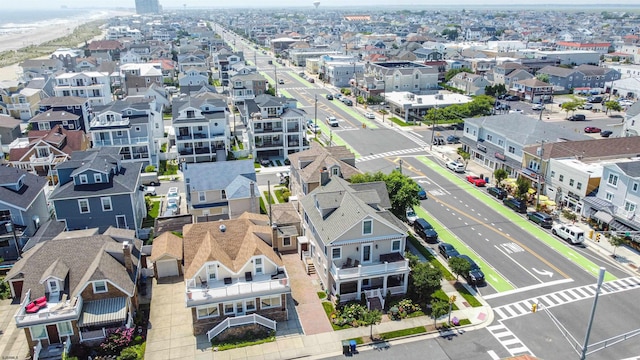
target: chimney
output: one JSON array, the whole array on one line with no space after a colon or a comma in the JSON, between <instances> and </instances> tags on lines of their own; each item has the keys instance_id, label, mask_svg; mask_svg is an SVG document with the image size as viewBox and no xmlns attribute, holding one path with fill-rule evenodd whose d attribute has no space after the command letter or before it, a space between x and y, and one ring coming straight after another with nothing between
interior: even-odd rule
<instances>
[{"instance_id":1,"label":"chimney","mask_svg":"<svg viewBox=\"0 0 640 360\"><path fill-rule=\"evenodd\" d=\"M327 184L329 180L329 172L328 172L326 167L322 167L324 168L320 171L320 185L323 186Z\"/></svg>"},{"instance_id":2,"label":"chimney","mask_svg":"<svg viewBox=\"0 0 640 360\"><path fill-rule=\"evenodd\" d=\"M131 257L131 245L128 241L124 241L123 244L123 250L124 264L127 271L132 274L133 272L133 265Z\"/></svg>"}]
</instances>

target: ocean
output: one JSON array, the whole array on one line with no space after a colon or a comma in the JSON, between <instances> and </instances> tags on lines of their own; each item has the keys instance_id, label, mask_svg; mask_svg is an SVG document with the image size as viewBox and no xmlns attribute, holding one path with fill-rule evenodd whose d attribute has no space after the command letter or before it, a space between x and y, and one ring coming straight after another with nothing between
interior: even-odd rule
<instances>
[{"instance_id":1,"label":"ocean","mask_svg":"<svg viewBox=\"0 0 640 360\"><path fill-rule=\"evenodd\" d=\"M41 27L51 25L63 25L70 22L74 19L86 17L93 14L98 11L94 9L48 9L45 11L25 10L15 10L9 9L0 12L0 35L4 34L19 33L32 30Z\"/></svg>"}]
</instances>

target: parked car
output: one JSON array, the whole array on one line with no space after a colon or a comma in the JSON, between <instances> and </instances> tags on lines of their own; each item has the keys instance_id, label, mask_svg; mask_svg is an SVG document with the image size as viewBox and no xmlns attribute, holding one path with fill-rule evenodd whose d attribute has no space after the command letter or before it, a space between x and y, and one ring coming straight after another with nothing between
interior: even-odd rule
<instances>
[{"instance_id":1,"label":"parked car","mask_svg":"<svg viewBox=\"0 0 640 360\"><path fill-rule=\"evenodd\" d=\"M527 212L527 207L526 202L513 198L506 198L504 199L503 200L503 204L515 211L519 213L523 213L523 214Z\"/></svg>"},{"instance_id":2,"label":"parked car","mask_svg":"<svg viewBox=\"0 0 640 360\"><path fill-rule=\"evenodd\" d=\"M340 93L336 93L335 95L334 93L334 98L339 99L341 99L343 95Z\"/></svg>"},{"instance_id":3,"label":"parked car","mask_svg":"<svg viewBox=\"0 0 640 360\"><path fill-rule=\"evenodd\" d=\"M462 275L467 281L470 285L479 285L485 283L485 277L479 266L467 255L458 255L458 257L464 259L468 261L470 265L470 269L468 273Z\"/></svg>"},{"instance_id":4,"label":"parked car","mask_svg":"<svg viewBox=\"0 0 640 360\"><path fill-rule=\"evenodd\" d=\"M144 186L143 188L144 196L156 196L156 188L151 186Z\"/></svg>"},{"instance_id":5,"label":"parked car","mask_svg":"<svg viewBox=\"0 0 640 360\"><path fill-rule=\"evenodd\" d=\"M591 103L585 103L581 105L580 108L586 110L592 110L593 108L593 104Z\"/></svg>"},{"instance_id":6,"label":"parked car","mask_svg":"<svg viewBox=\"0 0 640 360\"><path fill-rule=\"evenodd\" d=\"M520 97L515 95L509 95L504 98L504 100L509 101L520 101Z\"/></svg>"},{"instance_id":7,"label":"parked car","mask_svg":"<svg viewBox=\"0 0 640 360\"><path fill-rule=\"evenodd\" d=\"M321 130L319 126L315 124L311 124L309 127L309 131L310 130L314 133L320 133L321 131Z\"/></svg>"},{"instance_id":8,"label":"parked car","mask_svg":"<svg viewBox=\"0 0 640 360\"><path fill-rule=\"evenodd\" d=\"M446 163L446 167L454 172L463 173L465 172L465 168L464 164L456 162L457 161L451 161Z\"/></svg>"},{"instance_id":9,"label":"parked car","mask_svg":"<svg viewBox=\"0 0 640 360\"><path fill-rule=\"evenodd\" d=\"M370 112L365 112L364 116L369 119L375 119L375 114Z\"/></svg>"},{"instance_id":10,"label":"parked car","mask_svg":"<svg viewBox=\"0 0 640 360\"><path fill-rule=\"evenodd\" d=\"M283 79L279 79L278 82L280 84L284 84L285 83Z\"/></svg>"},{"instance_id":11,"label":"parked car","mask_svg":"<svg viewBox=\"0 0 640 360\"><path fill-rule=\"evenodd\" d=\"M309 129L311 129L311 125L312 127L315 123L314 119L308 119L306 123L306 127Z\"/></svg>"},{"instance_id":12,"label":"parked car","mask_svg":"<svg viewBox=\"0 0 640 360\"><path fill-rule=\"evenodd\" d=\"M422 200L427 199L427 194L423 187L419 184L418 185L419 190L418 193L418 198Z\"/></svg>"},{"instance_id":13,"label":"parked car","mask_svg":"<svg viewBox=\"0 0 640 360\"><path fill-rule=\"evenodd\" d=\"M406 211L406 217L407 221L411 226L418 218L418 217L414 211L413 209L408 208Z\"/></svg>"},{"instance_id":14,"label":"parked car","mask_svg":"<svg viewBox=\"0 0 640 360\"><path fill-rule=\"evenodd\" d=\"M176 198L171 198L167 200L167 205L165 214L167 212L171 212L171 215L178 215L180 212L179 204Z\"/></svg>"},{"instance_id":15,"label":"parked car","mask_svg":"<svg viewBox=\"0 0 640 360\"><path fill-rule=\"evenodd\" d=\"M326 97L327 100L333 100L334 98L332 94L327 94Z\"/></svg>"},{"instance_id":16,"label":"parked car","mask_svg":"<svg viewBox=\"0 0 640 360\"><path fill-rule=\"evenodd\" d=\"M433 242L437 242L438 236L437 232L433 228L424 218L419 218L414 221L413 225L415 232L426 241Z\"/></svg>"},{"instance_id":17,"label":"parked car","mask_svg":"<svg viewBox=\"0 0 640 360\"><path fill-rule=\"evenodd\" d=\"M584 230L577 226L568 224L561 223L553 226L552 231L553 234L572 244L579 244L584 242Z\"/></svg>"},{"instance_id":18,"label":"parked car","mask_svg":"<svg viewBox=\"0 0 640 360\"><path fill-rule=\"evenodd\" d=\"M349 99L345 97L344 97L340 99L344 104L348 106L352 106L353 104L352 100Z\"/></svg>"},{"instance_id":19,"label":"parked car","mask_svg":"<svg viewBox=\"0 0 640 360\"><path fill-rule=\"evenodd\" d=\"M603 101L603 97L601 96L594 96L587 98L587 100L590 103L601 103Z\"/></svg>"},{"instance_id":20,"label":"parked car","mask_svg":"<svg viewBox=\"0 0 640 360\"><path fill-rule=\"evenodd\" d=\"M604 130L600 132L600 136L603 137L608 137L612 135L612 131L608 130Z\"/></svg>"},{"instance_id":21,"label":"parked car","mask_svg":"<svg viewBox=\"0 0 640 360\"><path fill-rule=\"evenodd\" d=\"M540 212L528 212L527 215L528 219L532 221L540 226L544 228L551 228L553 224L553 222L552 217L547 214Z\"/></svg>"},{"instance_id":22,"label":"parked car","mask_svg":"<svg viewBox=\"0 0 640 360\"><path fill-rule=\"evenodd\" d=\"M178 205L179 205L181 200L181 196L180 195L177 187L170 187L167 193L167 201L168 201L174 198Z\"/></svg>"},{"instance_id":23,"label":"parked car","mask_svg":"<svg viewBox=\"0 0 640 360\"><path fill-rule=\"evenodd\" d=\"M460 138L458 136L450 135L449 135L446 140L447 140L447 143L452 144L458 143L460 142Z\"/></svg>"},{"instance_id":24,"label":"parked car","mask_svg":"<svg viewBox=\"0 0 640 360\"><path fill-rule=\"evenodd\" d=\"M473 184L478 187L481 187L486 185L486 181L483 179L477 176L472 175L468 175L466 178L468 182L472 183Z\"/></svg>"},{"instance_id":25,"label":"parked car","mask_svg":"<svg viewBox=\"0 0 640 360\"><path fill-rule=\"evenodd\" d=\"M460 255L458 251L456 250L454 246L448 243L439 243L438 246L438 250L442 256L446 259L448 259L451 257L456 257Z\"/></svg>"},{"instance_id":26,"label":"parked car","mask_svg":"<svg viewBox=\"0 0 640 360\"><path fill-rule=\"evenodd\" d=\"M502 200L507 197L508 194L507 191L501 188L495 187L488 187L487 190L488 193L493 196L500 200Z\"/></svg>"},{"instance_id":27,"label":"parked car","mask_svg":"<svg viewBox=\"0 0 640 360\"><path fill-rule=\"evenodd\" d=\"M584 121L586 120L586 116L582 114L574 114L567 119L570 121Z\"/></svg>"},{"instance_id":28,"label":"parked car","mask_svg":"<svg viewBox=\"0 0 640 360\"><path fill-rule=\"evenodd\" d=\"M533 110L537 111L544 110L545 107L544 104L533 104L532 109Z\"/></svg>"},{"instance_id":29,"label":"parked car","mask_svg":"<svg viewBox=\"0 0 640 360\"><path fill-rule=\"evenodd\" d=\"M312 83L316 83L315 82L314 78L310 77L306 80L308 80L308 82Z\"/></svg>"},{"instance_id":30,"label":"parked car","mask_svg":"<svg viewBox=\"0 0 640 360\"><path fill-rule=\"evenodd\" d=\"M509 113L512 114L514 113L523 114L523 110L521 109L516 109L512 110L509 110Z\"/></svg>"},{"instance_id":31,"label":"parked car","mask_svg":"<svg viewBox=\"0 0 640 360\"><path fill-rule=\"evenodd\" d=\"M334 116L328 116L326 119L327 123L332 127L338 127L339 125L337 118Z\"/></svg>"},{"instance_id":32,"label":"parked car","mask_svg":"<svg viewBox=\"0 0 640 360\"><path fill-rule=\"evenodd\" d=\"M602 130L600 128L588 126L584 128L585 133L600 133Z\"/></svg>"},{"instance_id":33,"label":"parked car","mask_svg":"<svg viewBox=\"0 0 640 360\"><path fill-rule=\"evenodd\" d=\"M147 185L156 186L160 185L159 177L157 172L143 172L145 173L141 173L140 177L142 186L143 185Z\"/></svg>"}]
</instances>

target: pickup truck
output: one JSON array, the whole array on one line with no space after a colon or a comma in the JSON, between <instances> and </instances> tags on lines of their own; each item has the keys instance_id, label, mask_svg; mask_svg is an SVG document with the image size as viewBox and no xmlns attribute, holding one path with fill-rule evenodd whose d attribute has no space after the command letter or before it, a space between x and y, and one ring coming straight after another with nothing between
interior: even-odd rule
<instances>
[{"instance_id":1,"label":"pickup truck","mask_svg":"<svg viewBox=\"0 0 640 360\"><path fill-rule=\"evenodd\" d=\"M327 123L332 127L338 127L339 125L337 118L333 116L328 116L326 119Z\"/></svg>"}]
</instances>

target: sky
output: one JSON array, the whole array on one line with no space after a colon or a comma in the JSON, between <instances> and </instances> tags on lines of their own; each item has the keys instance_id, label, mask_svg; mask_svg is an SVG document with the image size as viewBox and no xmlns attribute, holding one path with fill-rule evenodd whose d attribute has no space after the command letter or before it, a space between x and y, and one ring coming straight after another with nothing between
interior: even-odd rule
<instances>
[{"instance_id":1,"label":"sky","mask_svg":"<svg viewBox=\"0 0 640 360\"><path fill-rule=\"evenodd\" d=\"M196 8L225 7L242 7L307 7L312 8L313 0L236 0L230 3L218 0L160 0L160 4L165 8L182 8L183 6ZM1 7L8 9L58 8L62 5L69 7L128 7L133 8L136 0L110 0L102 2L82 0L32 0L10 1L5 0ZM321 0L320 7L327 7L346 6L353 7L360 6L364 8L374 6L392 5L396 7L404 5L418 6L422 5L427 6L434 4L433 0L352 0ZM534 4L539 6L545 3L557 5L564 4L576 4L577 0L544 0L540 1L530 0L484 0L480 2L472 0L448 0L444 5L472 5L476 7L483 5L527 5ZM580 5L607 4L623 4L640 6L640 2L636 0L579 0ZM442 6L442 1L435 6Z\"/></svg>"}]
</instances>

